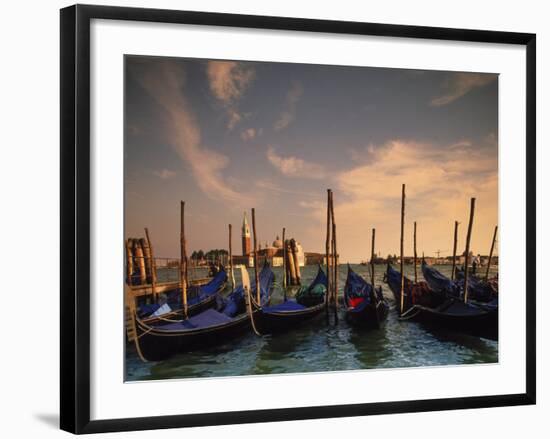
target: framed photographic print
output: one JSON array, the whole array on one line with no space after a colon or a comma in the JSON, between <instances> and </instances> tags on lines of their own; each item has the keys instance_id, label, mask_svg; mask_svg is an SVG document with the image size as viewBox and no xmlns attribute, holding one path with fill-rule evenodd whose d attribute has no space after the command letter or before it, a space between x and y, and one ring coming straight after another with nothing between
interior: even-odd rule
<instances>
[{"instance_id":1,"label":"framed photographic print","mask_svg":"<svg viewBox=\"0 0 550 439\"><path fill-rule=\"evenodd\" d=\"M192 12L77 5L61 10L61 428L74 433L86 433L530 404L535 404L535 34Z\"/></svg>"}]
</instances>

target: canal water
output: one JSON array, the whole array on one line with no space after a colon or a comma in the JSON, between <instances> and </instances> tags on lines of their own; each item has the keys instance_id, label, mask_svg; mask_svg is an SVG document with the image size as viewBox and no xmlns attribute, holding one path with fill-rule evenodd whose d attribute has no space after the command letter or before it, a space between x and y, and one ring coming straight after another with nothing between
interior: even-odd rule
<instances>
[{"instance_id":1,"label":"canal water","mask_svg":"<svg viewBox=\"0 0 550 439\"><path fill-rule=\"evenodd\" d=\"M346 325L342 309L337 325L331 317L331 323L327 324L324 314L300 327L283 334L258 336L251 332L237 339L229 340L216 347L176 355L166 361L143 363L137 355L133 344L127 344L126 355L126 381L229 376L351 370L379 368L414 367L441 365L455 365L498 362L498 342L478 337L441 330L430 330L415 322L398 320L393 296L387 285L382 282L385 266L379 264L376 268L376 283L383 286L383 292L390 304L390 312L387 320L379 330L359 330ZM276 283L271 303L278 303L283 300L282 285L282 267L275 267ZM303 285L308 285L317 273L317 266L305 266L301 271ZM339 293L342 294L348 266L342 265L339 272ZM368 279L368 266L351 265L355 271ZM451 266L438 266L439 271L449 275ZM406 276L413 277L413 266L405 266ZM240 281L239 270L235 270L236 282ZM252 280L254 271L249 271ZM422 277L420 267L418 273Z\"/></svg>"}]
</instances>

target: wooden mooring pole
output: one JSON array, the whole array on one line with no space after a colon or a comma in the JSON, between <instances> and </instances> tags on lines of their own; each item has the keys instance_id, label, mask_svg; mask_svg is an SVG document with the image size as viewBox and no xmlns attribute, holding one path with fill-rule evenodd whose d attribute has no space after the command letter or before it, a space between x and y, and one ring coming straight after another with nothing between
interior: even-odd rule
<instances>
[{"instance_id":1,"label":"wooden mooring pole","mask_svg":"<svg viewBox=\"0 0 550 439\"><path fill-rule=\"evenodd\" d=\"M331 267L330 253L331 235L331 221L330 210L331 190L327 188L327 222L325 254L326 269L327 283L327 290L325 296L325 300L327 319L329 315L329 306L331 298L332 291L332 287L331 280L332 282Z\"/></svg>"},{"instance_id":2,"label":"wooden mooring pole","mask_svg":"<svg viewBox=\"0 0 550 439\"><path fill-rule=\"evenodd\" d=\"M294 259L294 254L292 248L291 240L290 239L285 242L285 244L287 263L288 278L289 284L293 286L297 284L296 266L295 265L296 261Z\"/></svg>"},{"instance_id":3,"label":"wooden mooring pole","mask_svg":"<svg viewBox=\"0 0 550 439\"><path fill-rule=\"evenodd\" d=\"M286 237L285 239L286 232L286 228L283 228L282 231L283 254L283 290L284 300L286 303L287 299L287 294L286 290L287 286L287 277L286 250Z\"/></svg>"},{"instance_id":4,"label":"wooden mooring pole","mask_svg":"<svg viewBox=\"0 0 550 439\"><path fill-rule=\"evenodd\" d=\"M157 281L156 262L154 258L154 252L148 229L149 228L145 228L146 239L148 244L149 250L150 263L151 271L151 285L153 298L156 302L157 298L157 294L156 287Z\"/></svg>"},{"instance_id":5,"label":"wooden mooring pole","mask_svg":"<svg viewBox=\"0 0 550 439\"><path fill-rule=\"evenodd\" d=\"M295 270L296 284L297 285L301 285L301 278L299 262L297 245L296 241L293 237L290 241L292 256L293 261Z\"/></svg>"},{"instance_id":6,"label":"wooden mooring pole","mask_svg":"<svg viewBox=\"0 0 550 439\"><path fill-rule=\"evenodd\" d=\"M140 238L140 244L142 248L146 274L146 283L151 283L152 279L151 253L148 240L145 238Z\"/></svg>"},{"instance_id":7,"label":"wooden mooring pole","mask_svg":"<svg viewBox=\"0 0 550 439\"><path fill-rule=\"evenodd\" d=\"M235 288L235 281L233 267L232 246L232 225L230 224L228 225L229 235L229 260L230 274L231 290L233 291Z\"/></svg>"},{"instance_id":8,"label":"wooden mooring pole","mask_svg":"<svg viewBox=\"0 0 550 439\"><path fill-rule=\"evenodd\" d=\"M187 318L188 316L187 289L188 284L187 281L187 257L186 248L185 225L185 202L181 201L180 204L180 278L182 294L182 300L184 317Z\"/></svg>"},{"instance_id":9,"label":"wooden mooring pole","mask_svg":"<svg viewBox=\"0 0 550 439\"><path fill-rule=\"evenodd\" d=\"M371 260L370 258L371 271L370 276L371 274L371 284L374 291L375 289L375 269L374 265L375 255L375 228L372 229L371 251Z\"/></svg>"},{"instance_id":10,"label":"wooden mooring pole","mask_svg":"<svg viewBox=\"0 0 550 439\"><path fill-rule=\"evenodd\" d=\"M404 232L405 210L405 184L402 184L401 210L401 225L400 248L400 266L401 276L400 299L400 315L402 315L404 311L404 293L405 295L404 287L405 283L404 266Z\"/></svg>"},{"instance_id":11,"label":"wooden mooring pole","mask_svg":"<svg viewBox=\"0 0 550 439\"><path fill-rule=\"evenodd\" d=\"M468 269L469 263L470 243L473 223L475 207L475 198L471 198L470 211L469 221L467 234L466 241L465 260L464 281L464 302L467 303L468 297L468 285L469 271Z\"/></svg>"},{"instance_id":12,"label":"wooden mooring pole","mask_svg":"<svg viewBox=\"0 0 550 439\"><path fill-rule=\"evenodd\" d=\"M414 225L413 241L414 253L414 279L415 285L418 281L417 258L417 224L415 220Z\"/></svg>"},{"instance_id":13,"label":"wooden mooring pole","mask_svg":"<svg viewBox=\"0 0 550 439\"><path fill-rule=\"evenodd\" d=\"M127 266L126 264L127 282L128 285L132 285L132 279L134 271L134 263L132 251L132 246L133 240L129 237L125 242L126 258Z\"/></svg>"},{"instance_id":14,"label":"wooden mooring pole","mask_svg":"<svg viewBox=\"0 0 550 439\"><path fill-rule=\"evenodd\" d=\"M490 252L486 270L485 281L487 281L489 277L489 273L493 255L496 240L497 236L498 226L495 226Z\"/></svg>"},{"instance_id":15,"label":"wooden mooring pole","mask_svg":"<svg viewBox=\"0 0 550 439\"><path fill-rule=\"evenodd\" d=\"M252 208L251 212L252 216L253 235L254 257L254 262L255 280L257 300L258 306L262 305L261 304L261 295L259 278L258 265L258 253L257 236L256 229L255 212L255 208Z\"/></svg>"},{"instance_id":16,"label":"wooden mooring pole","mask_svg":"<svg viewBox=\"0 0 550 439\"><path fill-rule=\"evenodd\" d=\"M378 300L375 284L375 271L374 267L375 251L375 230L373 227L372 232L371 257L371 280L372 290L371 298L372 302L375 306L375 311L377 326L378 328L380 325L380 316L378 312L378 307L380 304L379 298Z\"/></svg>"},{"instance_id":17,"label":"wooden mooring pole","mask_svg":"<svg viewBox=\"0 0 550 439\"><path fill-rule=\"evenodd\" d=\"M337 248L336 231L336 227L334 209L333 194L331 190L330 197L331 214L332 228L332 251L333 265L333 281L334 311L335 323L338 323L338 257Z\"/></svg>"},{"instance_id":18,"label":"wooden mooring pole","mask_svg":"<svg viewBox=\"0 0 550 439\"><path fill-rule=\"evenodd\" d=\"M134 239L133 242L134 253L134 257L138 266L139 272L140 281L140 285L146 284L146 271L144 257L143 249L141 245L140 239Z\"/></svg>"},{"instance_id":19,"label":"wooden mooring pole","mask_svg":"<svg viewBox=\"0 0 550 439\"><path fill-rule=\"evenodd\" d=\"M451 279L454 280L456 275L456 254L457 250L458 232L458 228L459 222L455 220L454 229L454 240L453 249L452 266Z\"/></svg>"}]
</instances>

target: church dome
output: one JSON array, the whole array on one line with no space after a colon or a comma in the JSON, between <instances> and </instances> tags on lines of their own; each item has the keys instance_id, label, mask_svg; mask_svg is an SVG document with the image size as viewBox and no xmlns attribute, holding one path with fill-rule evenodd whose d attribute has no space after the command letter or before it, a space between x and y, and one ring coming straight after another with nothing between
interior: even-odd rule
<instances>
[{"instance_id":1,"label":"church dome","mask_svg":"<svg viewBox=\"0 0 550 439\"><path fill-rule=\"evenodd\" d=\"M279 237L280 236L277 236L275 241L273 241L272 246L276 248L282 248L283 246L283 244Z\"/></svg>"}]
</instances>

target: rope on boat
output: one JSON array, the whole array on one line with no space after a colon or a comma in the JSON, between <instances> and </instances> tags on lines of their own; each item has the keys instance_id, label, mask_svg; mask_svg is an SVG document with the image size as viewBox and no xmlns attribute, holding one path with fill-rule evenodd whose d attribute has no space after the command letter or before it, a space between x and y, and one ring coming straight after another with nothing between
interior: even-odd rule
<instances>
[{"instance_id":1,"label":"rope on boat","mask_svg":"<svg viewBox=\"0 0 550 439\"><path fill-rule=\"evenodd\" d=\"M247 301L247 311L248 311L254 333L259 336L263 335L258 331L256 327L253 315L252 306L252 302L253 300L250 294L250 289L245 287L246 291L248 300Z\"/></svg>"},{"instance_id":2,"label":"rope on boat","mask_svg":"<svg viewBox=\"0 0 550 439\"><path fill-rule=\"evenodd\" d=\"M149 328L148 330L141 333L137 338L141 338L142 336L146 335L153 330L153 328Z\"/></svg>"},{"instance_id":3,"label":"rope on boat","mask_svg":"<svg viewBox=\"0 0 550 439\"><path fill-rule=\"evenodd\" d=\"M415 306L412 307L401 315L398 319L400 321L404 321L409 320L417 316L421 311L421 309L420 309ZM414 310L417 312L412 315L410 317L409 314Z\"/></svg>"},{"instance_id":4,"label":"rope on boat","mask_svg":"<svg viewBox=\"0 0 550 439\"><path fill-rule=\"evenodd\" d=\"M146 363L148 361L144 356L141 350L139 339L142 335L146 335L144 333L138 336L137 332L136 321L138 318L135 310L133 310L132 326L135 333L134 341L135 345L138 355L142 361Z\"/></svg>"}]
</instances>

